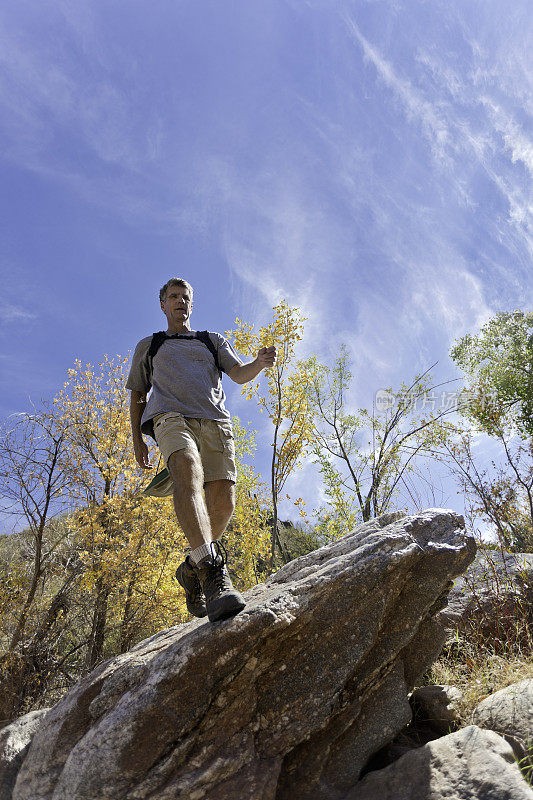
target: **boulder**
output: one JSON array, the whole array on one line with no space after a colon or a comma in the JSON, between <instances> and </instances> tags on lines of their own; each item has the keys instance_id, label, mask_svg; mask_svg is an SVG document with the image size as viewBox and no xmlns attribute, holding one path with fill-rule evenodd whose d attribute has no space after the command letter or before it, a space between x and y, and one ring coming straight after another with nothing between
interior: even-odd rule
<instances>
[{"instance_id":1,"label":"boulder","mask_svg":"<svg viewBox=\"0 0 533 800\"><path fill-rule=\"evenodd\" d=\"M471 619L475 621L478 627L487 621L487 636L491 635L493 626L499 621L504 625L506 617L514 618L518 608L530 610L530 621L533 622L531 613L533 597L533 553L508 553L497 550L486 550L478 553L470 566L454 583L449 595L447 606L437 616L437 621L447 630L449 642L453 639L456 630L463 631ZM496 620L494 615L496 610L498 615Z\"/></svg>"},{"instance_id":2,"label":"boulder","mask_svg":"<svg viewBox=\"0 0 533 800\"><path fill-rule=\"evenodd\" d=\"M533 756L533 679L526 679L497 691L480 702L473 712L472 722L480 727L489 729L502 735L512 746L518 759L523 759L527 757L529 765Z\"/></svg>"},{"instance_id":3,"label":"boulder","mask_svg":"<svg viewBox=\"0 0 533 800\"><path fill-rule=\"evenodd\" d=\"M435 740L402 756L399 760L383 769L370 773L351 790L343 796L342 800L444 800L533 800L533 791L523 777L514 759L512 748L502 737L492 731L486 731L474 726L470 726Z\"/></svg>"},{"instance_id":4,"label":"boulder","mask_svg":"<svg viewBox=\"0 0 533 800\"><path fill-rule=\"evenodd\" d=\"M413 713L413 717L409 724L390 742L372 756L365 766L362 775L385 767L396 761L406 753L455 730L460 726L460 720L457 709L457 705L462 697L462 691L452 686L429 685L420 687L412 692L409 701Z\"/></svg>"},{"instance_id":5,"label":"boulder","mask_svg":"<svg viewBox=\"0 0 533 800\"><path fill-rule=\"evenodd\" d=\"M27 714L0 730L0 798L7 798L11 796L17 774L30 745L31 741L48 710L42 709Z\"/></svg>"},{"instance_id":6,"label":"boulder","mask_svg":"<svg viewBox=\"0 0 533 800\"><path fill-rule=\"evenodd\" d=\"M454 730L459 725L459 719L457 711L457 703L462 699L462 692L454 686L428 685L417 688L412 694L410 701L418 723L427 724L439 734L446 734Z\"/></svg>"},{"instance_id":7,"label":"boulder","mask_svg":"<svg viewBox=\"0 0 533 800\"><path fill-rule=\"evenodd\" d=\"M246 593L247 608L235 618L214 624L199 619L159 633L99 667L77 684L46 716L21 767L12 800L203 800L327 800L344 795L356 782L367 759L400 732L411 716L407 692L440 652L445 634L432 618L443 603L449 582L466 568L475 554L474 540L465 534L463 518L452 512L434 509L410 517L377 519L360 526L340 540L298 558Z\"/></svg>"}]
</instances>

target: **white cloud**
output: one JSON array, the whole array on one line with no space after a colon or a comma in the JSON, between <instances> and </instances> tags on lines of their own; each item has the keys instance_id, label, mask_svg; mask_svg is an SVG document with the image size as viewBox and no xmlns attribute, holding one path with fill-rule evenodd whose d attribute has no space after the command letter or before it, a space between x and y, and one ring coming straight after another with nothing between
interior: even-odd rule
<instances>
[{"instance_id":1,"label":"white cloud","mask_svg":"<svg viewBox=\"0 0 533 800\"><path fill-rule=\"evenodd\" d=\"M2 114L0 133L3 137L4 157L11 162L67 185L91 202L137 218L141 217L147 206L154 207L147 190L149 168L158 157L163 134L160 119L150 113L140 116L125 77L107 63L108 55L102 53L88 10L84 4L76 13L63 1L60 9L49 7L52 30L54 14L58 46L51 48L45 39L32 34L30 26L16 25L5 17L0 18L0 107ZM109 173L110 168L118 169L120 178ZM61 25L58 11L65 17ZM162 209L157 214L162 219Z\"/></svg>"},{"instance_id":2,"label":"white cloud","mask_svg":"<svg viewBox=\"0 0 533 800\"><path fill-rule=\"evenodd\" d=\"M329 313L332 289L351 257L350 246L343 228L322 202L296 167L291 172L275 160L278 154L274 153L253 171L241 169L227 161L211 158L198 165L195 181L195 196L192 204L194 225L209 231L212 237L217 230L230 271L237 277L246 295L246 302L260 325L270 319L272 307L284 299L291 305L297 305L308 319L308 330L316 324L323 333Z\"/></svg>"},{"instance_id":3,"label":"white cloud","mask_svg":"<svg viewBox=\"0 0 533 800\"><path fill-rule=\"evenodd\" d=\"M505 146L511 153L511 158L513 163L521 162L526 168L533 178L533 140L527 136L523 129L515 120L508 116L502 108L493 100L483 96L482 101L487 109L490 113L495 129L502 134Z\"/></svg>"},{"instance_id":4,"label":"white cloud","mask_svg":"<svg viewBox=\"0 0 533 800\"><path fill-rule=\"evenodd\" d=\"M353 39L361 46L365 60L373 64L382 80L394 93L400 102L407 117L420 123L435 152L440 158L444 158L444 149L450 138L447 126L432 103L428 102L414 87L408 79L399 76L389 61L381 55L378 51L363 35L354 21L346 14L344 18L347 27Z\"/></svg>"},{"instance_id":5,"label":"white cloud","mask_svg":"<svg viewBox=\"0 0 533 800\"><path fill-rule=\"evenodd\" d=\"M423 320L437 322L447 337L446 344L451 344L454 339L459 337L468 331L477 330L489 319L492 313L486 302L481 281L463 266L456 266L452 263L447 264L444 258L436 264L410 264L408 272L411 286L411 298L413 306L407 313L417 318L420 333L423 326ZM449 259L453 258L453 254L449 253ZM411 324L417 324L411 319Z\"/></svg>"},{"instance_id":6,"label":"white cloud","mask_svg":"<svg viewBox=\"0 0 533 800\"><path fill-rule=\"evenodd\" d=\"M530 183L518 170L521 165L533 176L533 143L509 109L505 109L501 99L504 95L508 105L522 115L531 105L531 95L524 95L524 87L531 85L531 76L520 75L519 60L523 51L522 32L516 25L507 35L508 46L502 53L499 48L490 52L472 36L472 32L463 24L464 37L472 49L472 64L460 72L452 67L443 56L422 46L417 55L417 61L437 85L439 105L450 134L450 152L454 152L455 172L458 177L462 169L463 175L475 183L474 167L480 165L509 207L508 218L527 252L533 254L532 222L533 210ZM467 204L474 202L466 181L464 185L464 197ZM508 57L510 48L518 56L513 68Z\"/></svg>"},{"instance_id":7,"label":"white cloud","mask_svg":"<svg viewBox=\"0 0 533 800\"><path fill-rule=\"evenodd\" d=\"M0 319L3 323L22 322L26 322L37 318L36 315L19 306L13 305L6 302L0 302Z\"/></svg>"}]
</instances>

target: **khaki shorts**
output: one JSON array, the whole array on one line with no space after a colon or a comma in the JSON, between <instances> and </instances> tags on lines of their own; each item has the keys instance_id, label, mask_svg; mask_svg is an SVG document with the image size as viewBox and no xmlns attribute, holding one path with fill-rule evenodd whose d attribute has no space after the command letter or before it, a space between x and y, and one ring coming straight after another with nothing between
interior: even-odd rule
<instances>
[{"instance_id":1,"label":"khaki shorts","mask_svg":"<svg viewBox=\"0 0 533 800\"><path fill-rule=\"evenodd\" d=\"M153 422L155 439L166 465L172 453L185 449L194 449L199 453L204 473L204 483L224 479L236 482L235 449L233 429L230 421L219 421L204 419L187 418L176 412L168 412L154 417Z\"/></svg>"}]
</instances>

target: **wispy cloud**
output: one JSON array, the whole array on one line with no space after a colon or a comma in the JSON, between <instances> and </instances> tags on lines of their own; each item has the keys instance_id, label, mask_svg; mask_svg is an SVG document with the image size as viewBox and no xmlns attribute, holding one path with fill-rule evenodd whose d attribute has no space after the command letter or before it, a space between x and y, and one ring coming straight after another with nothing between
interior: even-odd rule
<instances>
[{"instance_id":1,"label":"wispy cloud","mask_svg":"<svg viewBox=\"0 0 533 800\"><path fill-rule=\"evenodd\" d=\"M469 68L463 68L462 73L452 67L440 53L430 52L422 45L417 54L417 61L435 81L441 98L441 106L450 133L455 164L454 172L458 175L462 165L464 177L471 183L475 182L475 168L480 166L508 207L508 219L529 255L533 255L532 222L533 205L530 178L533 173L533 142L517 118L517 114L523 116L531 106L531 97L524 96L524 87L532 82L520 75L521 33L517 27L509 41L516 40L517 61L511 69L507 49L503 53L498 50L489 53L462 22L464 37L471 47L472 59ZM464 182L466 200L470 205L476 201ZM508 108L504 108L501 98L505 95ZM500 229L497 235L502 236L501 221L497 220Z\"/></svg>"},{"instance_id":2,"label":"wispy cloud","mask_svg":"<svg viewBox=\"0 0 533 800\"><path fill-rule=\"evenodd\" d=\"M1 136L6 160L69 188L85 200L134 222L147 216L163 222L169 206L160 206L149 190L158 177L150 173L158 158L163 134L160 117L150 109L141 116L129 86L130 80L122 63L118 71L109 53L102 50L90 8L83 2L76 11L64 2L49 5L44 27L55 31L56 48L52 48L29 26L16 25L5 11L0 18L0 107L2 114ZM118 49L114 56L120 61L121 55Z\"/></svg>"},{"instance_id":3,"label":"wispy cloud","mask_svg":"<svg viewBox=\"0 0 533 800\"><path fill-rule=\"evenodd\" d=\"M357 25L349 15L345 15L344 19L348 30L353 40L357 42L362 49L365 60L369 62L375 67L380 78L393 92L398 99L409 120L418 122L421 126L432 147L440 157L444 157L444 148L451 138L446 124L433 105L419 93L408 79L399 75L391 63L382 55L378 51L361 32Z\"/></svg>"},{"instance_id":4,"label":"wispy cloud","mask_svg":"<svg viewBox=\"0 0 533 800\"><path fill-rule=\"evenodd\" d=\"M37 318L36 315L19 306L13 305L2 301L0 304L0 321L7 324L15 322L26 322Z\"/></svg>"},{"instance_id":5,"label":"wispy cloud","mask_svg":"<svg viewBox=\"0 0 533 800\"><path fill-rule=\"evenodd\" d=\"M512 165L523 164L531 174L533 167L533 144L517 121L504 111L496 99L500 88L495 84L493 97L490 93L493 72L487 72L492 60L476 38L476 33L464 27L464 39L470 47L472 64L461 73L427 44L420 44L414 52L413 63L401 65L416 76L416 86L366 38L350 16L344 13L344 20L350 35L362 50L364 59L375 67L380 80L393 92L408 120L419 124L436 157L436 166L455 177L457 197L463 196L465 204L472 205L472 200L465 177L473 179L471 157L485 172L508 205L510 222L514 225L528 253L533 254L531 231L532 199L519 175L511 170ZM507 88L513 84L506 60L502 72L507 74ZM513 93L518 101L521 81L515 80ZM413 67L417 64L427 72L413 73ZM506 151L511 157L506 160Z\"/></svg>"}]
</instances>

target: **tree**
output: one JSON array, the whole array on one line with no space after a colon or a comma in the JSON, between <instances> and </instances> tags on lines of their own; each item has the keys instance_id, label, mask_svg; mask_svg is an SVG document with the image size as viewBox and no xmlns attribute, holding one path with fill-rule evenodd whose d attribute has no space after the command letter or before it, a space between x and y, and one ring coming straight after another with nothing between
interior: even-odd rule
<instances>
[{"instance_id":1,"label":"tree","mask_svg":"<svg viewBox=\"0 0 533 800\"><path fill-rule=\"evenodd\" d=\"M310 392L313 372L318 368L315 359L295 360L295 351L297 343L302 340L305 320L297 308L292 308L283 300L273 308L274 316L272 322L255 332L254 326L239 319L236 320L236 330L227 332L237 350L247 357L254 357L260 348L274 345L277 349L277 364L266 372L266 389L259 377L243 386L240 391L250 399L256 397L261 412L266 411L273 425L272 452L270 476L270 487L273 510L270 565L273 569L277 545L278 505L279 497L289 477L299 464L308 451L313 429L311 413Z\"/></svg>"},{"instance_id":2,"label":"tree","mask_svg":"<svg viewBox=\"0 0 533 800\"><path fill-rule=\"evenodd\" d=\"M435 390L444 384L432 385L430 370L416 376L410 384L402 384L398 390L387 389L382 392L383 408L370 410L359 408L353 414L347 411L347 397L352 376L348 368L346 348L342 348L341 354L333 367L313 371L313 402L315 409L315 421L313 451L322 475L329 508L323 509L319 516L319 531L328 538L338 536L358 522L367 521L389 510L401 489L413 496L410 481L420 460L433 456L449 435L450 427L443 418L452 409L445 409L437 413L432 408L435 404ZM423 415L417 413L417 409L428 411Z\"/></svg>"},{"instance_id":3,"label":"tree","mask_svg":"<svg viewBox=\"0 0 533 800\"><path fill-rule=\"evenodd\" d=\"M14 560L0 559L6 592L0 598L1 633L8 647L4 667L3 697L7 716L22 709L22 703L35 703L48 691L57 690L64 677L70 684L105 655L113 655L160 628L186 619L184 600L172 581L176 564L183 556L186 541L176 525L170 504L140 497L141 473L135 464L131 442L125 375L127 358L106 359L95 369L77 362L61 392L42 415L20 415L16 425L7 426L0 443L3 503L14 513L25 514L30 527L18 536L13 550ZM51 513L64 512L59 520L51 520Z\"/></svg>"},{"instance_id":4,"label":"tree","mask_svg":"<svg viewBox=\"0 0 533 800\"><path fill-rule=\"evenodd\" d=\"M102 659L126 650L161 629L188 619L183 594L173 579L177 564L183 559L187 543L178 525L170 499L146 498L139 492L147 477L135 463L130 431L128 395L124 385L127 360L117 356L94 367L77 362L60 394L41 414L20 415L7 422L0 441L0 480L4 509L25 519L28 526L23 532L0 537L0 638L5 655L1 661L0 718L11 718L53 699ZM255 583L268 550L269 530L266 520L270 512L265 488L251 465L242 462L246 455L253 455L254 436L235 419L237 482L235 519L226 536L227 546L235 552L243 590Z\"/></svg>"},{"instance_id":5,"label":"tree","mask_svg":"<svg viewBox=\"0 0 533 800\"><path fill-rule=\"evenodd\" d=\"M461 338L451 350L451 357L466 373L471 400L468 415L484 431L490 435L505 430L517 433L524 438L533 437L533 312L526 313L519 310L512 312L503 312L496 315L485 324L477 335L468 334Z\"/></svg>"},{"instance_id":6,"label":"tree","mask_svg":"<svg viewBox=\"0 0 533 800\"><path fill-rule=\"evenodd\" d=\"M138 479L132 467L132 452L127 419L127 397L124 389L127 358L112 360L106 357L96 372L90 364L85 367L77 360L54 403L58 419L68 432L65 465L70 481L70 491L84 510L76 519L83 533L82 549L89 555L86 565L88 576L94 576L95 603L92 618L90 642L87 652L87 667L93 667L102 657L109 596L113 587L114 572L108 567L113 558L113 551L119 551L120 514L117 514L116 499L127 489L135 489Z\"/></svg>"},{"instance_id":7,"label":"tree","mask_svg":"<svg viewBox=\"0 0 533 800\"><path fill-rule=\"evenodd\" d=\"M70 490L80 507L73 520L77 530L77 542L85 568L84 586L94 600L91 615L91 626L85 666L91 668L102 659L108 628L121 630L121 647L130 646L133 620L148 617L159 605L159 618L165 606L172 613L174 622L184 618L173 598L170 553L175 560L182 555L186 545L185 539L167 505L162 504L167 513L161 513L161 504L139 498L141 484L145 477L135 463L129 419L129 396L125 386L129 358L117 356L113 359L106 357L96 368L76 362L54 404L58 419L66 431L65 469L69 477ZM166 588L166 600L161 595L162 587ZM162 559L167 571L159 565Z\"/></svg>"},{"instance_id":8,"label":"tree","mask_svg":"<svg viewBox=\"0 0 533 800\"><path fill-rule=\"evenodd\" d=\"M236 416L232 418L235 440L237 480L236 485L235 510L224 538L232 555L231 562L234 566L238 582L238 588L242 590L250 587L261 580L263 571L268 558L270 539L270 529L268 523L270 512L267 487L251 464L245 464L246 457L253 457L256 449L255 432L247 430Z\"/></svg>"},{"instance_id":9,"label":"tree","mask_svg":"<svg viewBox=\"0 0 533 800\"><path fill-rule=\"evenodd\" d=\"M23 636L28 616L47 562L52 558L61 540L44 542L44 537L48 522L54 514L63 509L68 496L66 489L68 480L62 459L65 448L65 431L58 426L50 411L44 406L33 414L18 414L10 418L0 433L0 495L3 512L15 515L19 520L22 515L28 525L33 553L32 573L24 600L9 643L9 649L14 651Z\"/></svg>"},{"instance_id":10,"label":"tree","mask_svg":"<svg viewBox=\"0 0 533 800\"><path fill-rule=\"evenodd\" d=\"M445 449L450 467L462 490L469 505L470 519L480 518L494 526L500 544L506 549L520 552L531 551L533 547L533 442L521 442L516 436L509 440L501 430L495 436L499 443L502 456L497 462L494 458L489 464L481 465L479 456L475 454L476 439L470 430L458 428L456 436L445 444Z\"/></svg>"},{"instance_id":11,"label":"tree","mask_svg":"<svg viewBox=\"0 0 533 800\"><path fill-rule=\"evenodd\" d=\"M43 403L35 412L13 415L4 423L0 432L0 495L2 511L26 522L27 528L19 534L10 534L17 546L13 548L9 558L0 560L1 583L0 600L1 637L3 641L2 672L2 686L0 694L0 716L9 718L16 714L27 697L40 695L55 654L55 641L58 636L58 622L64 609L71 586L80 575L76 560L65 555L69 531L60 515L66 511L69 502L68 479L63 460L66 446L66 431L57 422L52 410ZM50 591L44 594L47 583Z\"/></svg>"},{"instance_id":12,"label":"tree","mask_svg":"<svg viewBox=\"0 0 533 800\"><path fill-rule=\"evenodd\" d=\"M503 547L510 549L530 549L533 543L533 384L533 313L518 311L498 313L484 325L477 335L469 334L462 337L451 350L452 358L466 374L469 403L461 409L466 425L458 429L457 440L447 450L450 465L472 507L472 512L493 525ZM475 433L485 433L498 443L499 455L488 464L481 465L474 446Z\"/></svg>"}]
</instances>

